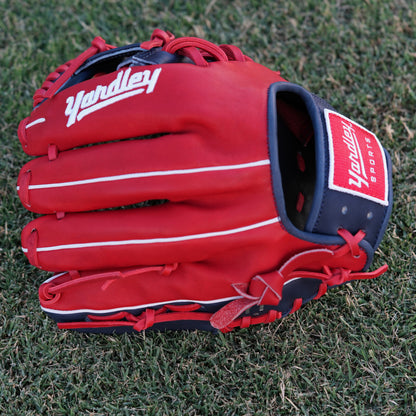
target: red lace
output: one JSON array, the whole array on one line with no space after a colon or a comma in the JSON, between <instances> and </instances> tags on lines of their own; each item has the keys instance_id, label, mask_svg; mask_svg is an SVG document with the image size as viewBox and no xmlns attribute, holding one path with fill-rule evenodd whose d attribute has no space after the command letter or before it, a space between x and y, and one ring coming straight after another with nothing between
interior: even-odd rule
<instances>
[{"instance_id":1,"label":"red lace","mask_svg":"<svg viewBox=\"0 0 416 416\"><path fill-rule=\"evenodd\" d=\"M258 316L246 316L236 319L229 324L225 327L220 329L221 332L226 333L230 332L236 328L247 328L252 325L259 324L265 324L273 322L278 319L282 318L282 313L275 310L271 310L265 314Z\"/></svg>"},{"instance_id":2,"label":"red lace","mask_svg":"<svg viewBox=\"0 0 416 416\"><path fill-rule=\"evenodd\" d=\"M145 49L150 49L154 47L161 47L165 51L173 54L178 53L188 57L198 66L208 66L210 61L219 61L223 62L232 61L238 61L243 62L253 60L242 53L240 49L233 45L217 45L206 40L195 37L183 37L175 39L174 35L167 31L156 29L153 33L150 41L141 43L141 47Z\"/></svg>"},{"instance_id":3,"label":"red lace","mask_svg":"<svg viewBox=\"0 0 416 416\"><path fill-rule=\"evenodd\" d=\"M156 324L161 323L184 320L193 320L208 321L211 315L210 313L194 312L200 308L199 304L194 303L186 305L165 305L157 310L150 308L146 309L140 314L136 316L128 312L124 311L109 315L87 315L88 321L84 322L74 322L58 323L58 327L62 329L87 329L109 327L131 327L138 332L143 331L151 327Z\"/></svg>"},{"instance_id":4,"label":"red lace","mask_svg":"<svg viewBox=\"0 0 416 416\"><path fill-rule=\"evenodd\" d=\"M324 295L329 287L340 285L353 280L370 279L377 277L387 270L387 264L372 272L354 272L348 269L341 267L332 268L324 264L332 260L350 254L359 258L361 250L359 244L366 235L361 231L353 235L345 230L340 230L339 234L343 237L346 243L333 251L327 248L311 250L299 253L290 259L278 270L255 276L251 280L249 284L238 283L233 285L234 289L241 297L227 304L214 314L202 312L198 312L201 306L197 303L182 305L165 305L158 309L148 308L137 316L125 311L106 316L98 315L88 315L88 322L80 322L58 323L59 328L78 329L129 326L138 331L142 331L158 323L186 320L210 321L211 325L223 332L228 332L238 327L246 328L254 324L269 323L282 317L282 313L273 309L259 316L240 316L252 306L269 305L278 305L281 299L284 284L295 278L308 278L322 280L315 298L316 299ZM107 287L112 284L115 280L143 273L157 271L167 276L177 269L177 263L170 265L149 267L124 271L102 273L81 277L78 272L70 272L71 279L60 284L46 283L40 287L40 296L44 304L51 304L56 302L64 290L71 286L94 280L104 280L103 286ZM294 300L292 308L288 313L295 313L302 305L302 297ZM305 265L309 265L314 263L323 264L321 271L304 270Z\"/></svg>"},{"instance_id":5,"label":"red lace","mask_svg":"<svg viewBox=\"0 0 416 416\"><path fill-rule=\"evenodd\" d=\"M178 267L177 263L160 266L155 266L131 269L122 271L114 271L99 273L84 276L80 276L79 272L75 271L68 272L70 279L58 284L51 282L41 285L39 291L39 296L44 305L48 305L49 306L55 303L60 299L62 292L71 287L81 285L89 282L103 280L102 288L106 289L117 280L150 272L158 272L164 276L169 276Z\"/></svg>"},{"instance_id":6,"label":"red lace","mask_svg":"<svg viewBox=\"0 0 416 416\"><path fill-rule=\"evenodd\" d=\"M168 31L164 31L160 29L155 29L152 34L151 37L150 41L146 41L141 43L140 47L144 49L150 49L154 47L161 47L166 44L172 41L175 37L172 33Z\"/></svg>"},{"instance_id":7,"label":"red lace","mask_svg":"<svg viewBox=\"0 0 416 416\"><path fill-rule=\"evenodd\" d=\"M168 31L157 29L152 34L150 41L142 42L140 46L144 49L150 49L154 47L162 47L165 51L173 54L178 53L188 57L197 65L202 66L208 66L210 61L253 61L243 54L240 49L232 45L216 45L208 41L194 37L184 37L175 39L174 35ZM36 106L46 99L52 97L87 59L96 54L116 47L109 45L100 37L96 37L91 43L91 47L72 60L71 60L60 66L54 71L50 73L39 89L35 93L33 99L33 106Z\"/></svg>"},{"instance_id":8,"label":"red lace","mask_svg":"<svg viewBox=\"0 0 416 416\"><path fill-rule=\"evenodd\" d=\"M48 75L48 76L42 85L35 93L33 98L34 102L34 107L41 103L44 99L52 97L87 59L100 52L106 51L116 47L111 45L106 44L104 40L100 37L96 37L91 43L91 47L86 50L77 57L58 67L55 71Z\"/></svg>"},{"instance_id":9,"label":"red lace","mask_svg":"<svg viewBox=\"0 0 416 416\"><path fill-rule=\"evenodd\" d=\"M233 284L234 289L242 297L227 304L213 315L210 320L212 326L220 330L234 326L234 322L238 322L242 313L254 306L261 305L278 305L281 299L284 284L295 278L306 278L317 279L322 281L315 299L321 297L329 287L340 285L353 280L372 279L384 273L389 268L385 265L372 272L357 272L341 267L331 268L325 264L332 259L344 256L350 252L357 259L360 255L360 249L359 244L365 236L364 232L360 231L353 235L346 230L339 230L339 234L347 243L335 250L319 249L306 251L294 256L285 263L279 270L253 277L248 285L244 284ZM324 264L322 271L303 270L304 265L315 263ZM294 301L290 314L301 308L303 298L299 298Z\"/></svg>"}]
</instances>

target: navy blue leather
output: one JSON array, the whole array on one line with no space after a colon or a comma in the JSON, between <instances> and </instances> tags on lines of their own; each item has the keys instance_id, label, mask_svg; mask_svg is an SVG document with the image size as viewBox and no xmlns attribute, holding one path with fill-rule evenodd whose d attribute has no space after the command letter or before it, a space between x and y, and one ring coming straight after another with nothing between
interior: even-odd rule
<instances>
[{"instance_id":1,"label":"navy blue leather","mask_svg":"<svg viewBox=\"0 0 416 416\"><path fill-rule=\"evenodd\" d=\"M386 157L389 180L388 205L384 206L380 204L361 197L334 190L328 188L329 164L329 147L324 112L325 108L335 111L326 101L312 94L299 85L283 82L279 82L271 85L269 89L268 106L268 133L272 178L276 207L283 225L288 232L303 239L322 244L341 244L346 243L338 236L337 232L340 228L344 228L354 234L360 230L365 231L366 235L361 245L367 252L370 260L380 242L386 228L392 207L392 197L391 162L388 153L384 150ZM306 223L303 229L299 229L292 223L288 214L283 190L281 166L279 160L279 140L288 140L288 137L279 137L279 119L277 111L276 97L281 93L285 96L292 94L297 96L297 101L301 100L306 111L305 117L309 117L314 131L315 165L315 184L311 206Z\"/></svg>"},{"instance_id":2,"label":"navy blue leather","mask_svg":"<svg viewBox=\"0 0 416 416\"><path fill-rule=\"evenodd\" d=\"M132 44L99 53L89 58L76 70L74 74L60 89L60 91L91 78L98 73L109 73L119 69L125 66L139 66L154 65L170 63L194 63L188 58L178 54L173 54L163 51L161 47L157 47L147 50L140 47L140 44Z\"/></svg>"}]
</instances>

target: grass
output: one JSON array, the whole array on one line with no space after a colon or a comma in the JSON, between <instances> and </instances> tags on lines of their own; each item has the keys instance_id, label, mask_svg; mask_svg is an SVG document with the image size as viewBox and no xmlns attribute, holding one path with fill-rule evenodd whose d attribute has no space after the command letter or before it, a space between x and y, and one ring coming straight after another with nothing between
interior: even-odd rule
<instances>
[{"instance_id":1,"label":"grass","mask_svg":"<svg viewBox=\"0 0 416 416\"><path fill-rule=\"evenodd\" d=\"M301 2L251 1L98 1L0 1L0 84L0 379L0 414L5 415L213 415L416 415L416 285L415 281L416 155L416 90L415 69L416 47L416 3L412 1L352 0L348 2L308 0ZM82 51L97 34L116 45L146 40L155 27L169 29L178 36L191 35L204 37L216 43L234 43L257 61L281 72L284 77L305 87L326 99L336 108L374 131L389 150L394 164L394 210L386 235L377 253L374 268L387 261L391 269L376 280L351 284L337 289L282 321L216 336L202 332L158 334L149 332L135 336L95 336L61 331L39 310L37 288L47 275L29 266L20 249L19 232L31 217L21 206L14 189L19 168L28 158L20 149L16 133L18 122L30 112L32 95L48 73L62 63Z\"/></svg>"}]
</instances>

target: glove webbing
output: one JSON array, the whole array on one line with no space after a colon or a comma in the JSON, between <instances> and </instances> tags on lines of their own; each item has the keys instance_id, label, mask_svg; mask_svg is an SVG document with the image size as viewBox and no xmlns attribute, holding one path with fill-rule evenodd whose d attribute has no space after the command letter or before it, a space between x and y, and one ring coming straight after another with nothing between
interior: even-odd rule
<instances>
[{"instance_id":1,"label":"glove webbing","mask_svg":"<svg viewBox=\"0 0 416 416\"><path fill-rule=\"evenodd\" d=\"M197 65L202 66L208 66L208 60L223 61L252 61L252 59L243 54L240 49L232 45L216 45L208 41L194 37L184 37L175 39L172 33L156 29L153 33L150 41L144 42L139 45L144 49L150 49L154 47L161 47L165 51L172 54L177 53L187 56ZM49 74L41 86L35 93L33 97L33 106L36 107L46 99L52 97L70 78L83 63L89 58L101 52L116 48L115 46L107 44L101 37L95 37L91 44L91 47L86 50L77 57L65 63Z\"/></svg>"}]
</instances>

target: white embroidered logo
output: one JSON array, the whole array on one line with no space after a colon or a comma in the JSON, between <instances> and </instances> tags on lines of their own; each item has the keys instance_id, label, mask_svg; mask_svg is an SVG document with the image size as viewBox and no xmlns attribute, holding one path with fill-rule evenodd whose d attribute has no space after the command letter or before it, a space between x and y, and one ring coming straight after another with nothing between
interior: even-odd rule
<instances>
[{"instance_id":1,"label":"white embroidered logo","mask_svg":"<svg viewBox=\"0 0 416 416\"><path fill-rule=\"evenodd\" d=\"M88 92L83 90L78 92L76 96L69 96L66 101L67 106L64 114L69 117L66 126L69 127L86 116L107 106L117 102L145 92L148 94L153 92L162 68L158 68L152 71L148 70L131 74L131 67L123 71L119 72L116 78L107 86L99 85L94 89Z\"/></svg>"},{"instance_id":2,"label":"white embroidered logo","mask_svg":"<svg viewBox=\"0 0 416 416\"><path fill-rule=\"evenodd\" d=\"M324 112L328 137L329 157L328 188L334 190L367 199L385 206L388 206L389 175L385 153L375 134L353 121L344 116L326 108Z\"/></svg>"},{"instance_id":3,"label":"white embroidered logo","mask_svg":"<svg viewBox=\"0 0 416 416\"><path fill-rule=\"evenodd\" d=\"M359 144L356 136L355 131L351 123L347 123L343 120L341 121L343 128L343 134L342 138L347 147L349 151L350 168L348 172L350 176L349 180L349 184L361 188L362 184L369 188L368 178L365 169L365 167Z\"/></svg>"}]
</instances>

